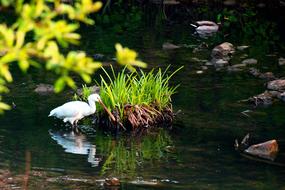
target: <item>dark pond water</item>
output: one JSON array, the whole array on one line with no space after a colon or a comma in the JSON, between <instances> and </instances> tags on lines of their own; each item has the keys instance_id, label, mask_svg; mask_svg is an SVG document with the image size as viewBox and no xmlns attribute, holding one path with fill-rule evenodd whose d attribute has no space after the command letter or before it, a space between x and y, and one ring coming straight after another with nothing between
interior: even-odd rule
<instances>
[{"instance_id":1,"label":"dark pond water","mask_svg":"<svg viewBox=\"0 0 285 190\"><path fill-rule=\"evenodd\" d=\"M16 72L15 81L10 87L11 92L5 99L8 103L16 103L16 108L0 116L0 171L11 177L10 187L21 189L24 183L25 175L29 176L28 181L29 189L103 189L101 181L107 177L119 177L122 182L120 189L285 189L285 184L284 180L285 172L284 168L248 160L240 156L234 149L233 145L236 138L241 139L248 133L252 134L255 139L262 141L273 139L280 141L285 140L285 130L284 103L277 102L268 107L255 107L238 101L265 91L264 80L256 78L248 74L248 68L240 72L217 71L211 66L201 74L196 73L204 65L200 60L209 60L211 49L216 45L226 40L236 45L250 45L250 49L234 54L233 62L237 63L241 61L244 54L257 59L258 63L257 67L263 71L272 71L278 76L284 76L284 67L278 66L278 58L285 56L284 45L282 41L282 34L274 22L262 17L261 25L268 31L266 35L256 32L253 36L241 31L233 31L226 38L222 32L209 39L202 39L195 35L193 29L185 22L167 22L161 21L161 17L147 14L135 9L129 17L119 17L120 13L115 14L98 23L98 27L89 27L83 26L82 33L83 37L82 46L90 55L100 53L112 58L114 44L120 41L123 45L137 50L140 54L141 59L150 64L148 69L160 67L166 68L170 63L173 70L183 65L185 67L171 80L171 85L181 84L177 92L173 97L173 107L175 111L182 110L175 120L172 131L161 131L139 139L126 138L122 137L116 140L98 130L91 129L89 121L81 121L80 126L85 133L77 134L73 133L62 122L47 117L50 110L66 101L71 99L72 93L67 92L55 95L39 95L33 92L36 84L43 82L51 82L54 77L44 72L32 72L28 76ZM175 44L188 44L187 48L182 48L174 50L163 50L161 45L165 42L171 42ZM193 49L203 42L207 43L208 47L193 53ZM207 16L203 13L200 18L196 15L197 19L211 18L213 12ZM242 112L246 110L250 110L247 117ZM117 18L113 23L106 21Z\"/></svg>"}]
</instances>

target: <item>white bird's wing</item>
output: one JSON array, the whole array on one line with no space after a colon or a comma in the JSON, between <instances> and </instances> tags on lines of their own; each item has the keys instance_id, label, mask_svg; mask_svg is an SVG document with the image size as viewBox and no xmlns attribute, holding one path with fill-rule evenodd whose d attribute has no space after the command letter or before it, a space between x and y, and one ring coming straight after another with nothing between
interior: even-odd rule
<instances>
[{"instance_id":1,"label":"white bird's wing","mask_svg":"<svg viewBox=\"0 0 285 190\"><path fill-rule=\"evenodd\" d=\"M63 104L63 105L56 108L51 111L49 116L54 116L61 119L66 118L74 117L80 113L82 113L85 109L89 109L89 105L87 103L79 101L74 101Z\"/></svg>"},{"instance_id":2,"label":"white bird's wing","mask_svg":"<svg viewBox=\"0 0 285 190\"><path fill-rule=\"evenodd\" d=\"M207 26L216 26L218 25L214 22L210 21L197 21L196 23L200 26L204 25Z\"/></svg>"}]
</instances>

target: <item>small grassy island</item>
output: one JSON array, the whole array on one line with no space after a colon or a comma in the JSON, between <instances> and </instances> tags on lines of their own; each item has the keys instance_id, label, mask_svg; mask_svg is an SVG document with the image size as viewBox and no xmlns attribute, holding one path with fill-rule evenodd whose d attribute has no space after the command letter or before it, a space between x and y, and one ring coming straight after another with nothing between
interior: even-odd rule
<instances>
[{"instance_id":1,"label":"small grassy island","mask_svg":"<svg viewBox=\"0 0 285 190\"><path fill-rule=\"evenodd\" d=\"M103 70L106 75L101 75L101 81L96 83L100 88L100 96L107 108L114 115L115 121L110 120L108 115L102 107L98 107L98 111L99 115L98 120L99 126L103 126L106 129L113 131L119 128L137 133L142 133L151 128L160 127L167 127L171 126L173 119L173 113L171 101L171 96L175 93L178 86L170 87L169 81L177 71L183 68L181 67L168 75L169 67L163 72L161 69L155 70L154 69L147 73L141 70L139 72L127 73L126 69L116 74L113 68L111 68L111 74L104 69ZM87 86L83 88L83 99L91 93Z\"/></svg>"}]
</instances>

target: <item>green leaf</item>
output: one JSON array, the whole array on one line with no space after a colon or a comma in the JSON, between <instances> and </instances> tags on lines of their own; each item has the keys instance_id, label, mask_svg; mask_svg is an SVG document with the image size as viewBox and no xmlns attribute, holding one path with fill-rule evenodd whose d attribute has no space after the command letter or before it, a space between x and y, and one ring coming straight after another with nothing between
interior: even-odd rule
<instances>
[{"instance_id":1,"label":"green leaf","mask_svg":"<svg viewBox=\"0 0 285 190\"><path fill-rule=\"evenodd\" d=\"M90 83L91 81L91 77L87 74L84 73L80 74L81 78L87 83Z\"/></svg>"},{"instance_id":2,"label":"green leaf","mask_svg":"<svg viewBox=\"0 0 285 190\"><path fill-rule=\"evenodd\" d=\"M16 48L19 48L23 46L25 38L25 32L20 30L18 30L16 34Z\"/></svg>"},{"instance_id":3,"label":"green leaf","mask_svg":"<svg viewBox=\"0 0 285 190\"><path fill-rule=\"evenodd\" d=\"M24 72L26 72L29 67L29 62L26 60L19 60L18 64L19 64L20 69Z\"/></svg>"},{"instance_id":4,"label":"green leaf","mask_svg":"<svg viewBox=\"0 0 285 190\"><path fill-rule=\"evenodd\" d=\"M6 7L12 4L14 2L11 0L1 0L1 4Z\"/></svg>"},{"instance_id":5,"label":"green leaf","mask_svg":"<svg viewBox=\"0 0 285 190\"><path fill-rule=\"evenodd\" d=\"M55 88L54 89L55 93L59 93L60 92L64 89L65 85L66 80L65 82L65 77L59 77L61 78L57 79L54 85Z\"/></svg>"},{"instance_id":6,"label":"green leaf","mask_svg":"<svg viewBox=\"0 0 285 190\"><path fill-rule=\"evenodd\" d=\"M2 75L5 79L6 81L10 82L14 81L13 80L11 73L10 73L8 65L1 65L0 68L0 75Z\"/></svg>"},{"instance_id":7,"label":"green leaf","mask_svg":"<svg viewBox=\"0 0 285 190\"><path fill-rule=\"evenodd\" d=\"M74 81L71 77L67 76L66 75L65 80L68 86L74 89L76 88L76 85Z\"/></svg>"},{"instance_id":8,"label":"green leaf","mask_svg":"<svg viewBox=\"0 0 285 190\"><path fill-rule=\"evenodd\" d=\"M1 102L0 103L0 112L1 114L3 110L10 110L11 108L8 104Z\"/></svg>"}]
</instances>

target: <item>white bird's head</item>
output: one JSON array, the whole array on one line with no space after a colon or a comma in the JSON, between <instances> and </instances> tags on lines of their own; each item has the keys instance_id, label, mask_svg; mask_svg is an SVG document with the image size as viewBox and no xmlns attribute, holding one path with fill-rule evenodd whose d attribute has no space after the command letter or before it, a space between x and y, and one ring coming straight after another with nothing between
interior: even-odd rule
<instances>
[{"instance_id":1,"label":"white bird's head","mask_svg":"<svg viewBox=\"0 0 285 190\"><path fill-rule=\"evenodd\" d=\"M101 99L99 95L100 94L91 94L90 96L89 94L88 101L93 101L97 102L101 101Z\"/></svg>"}]
</instances>

